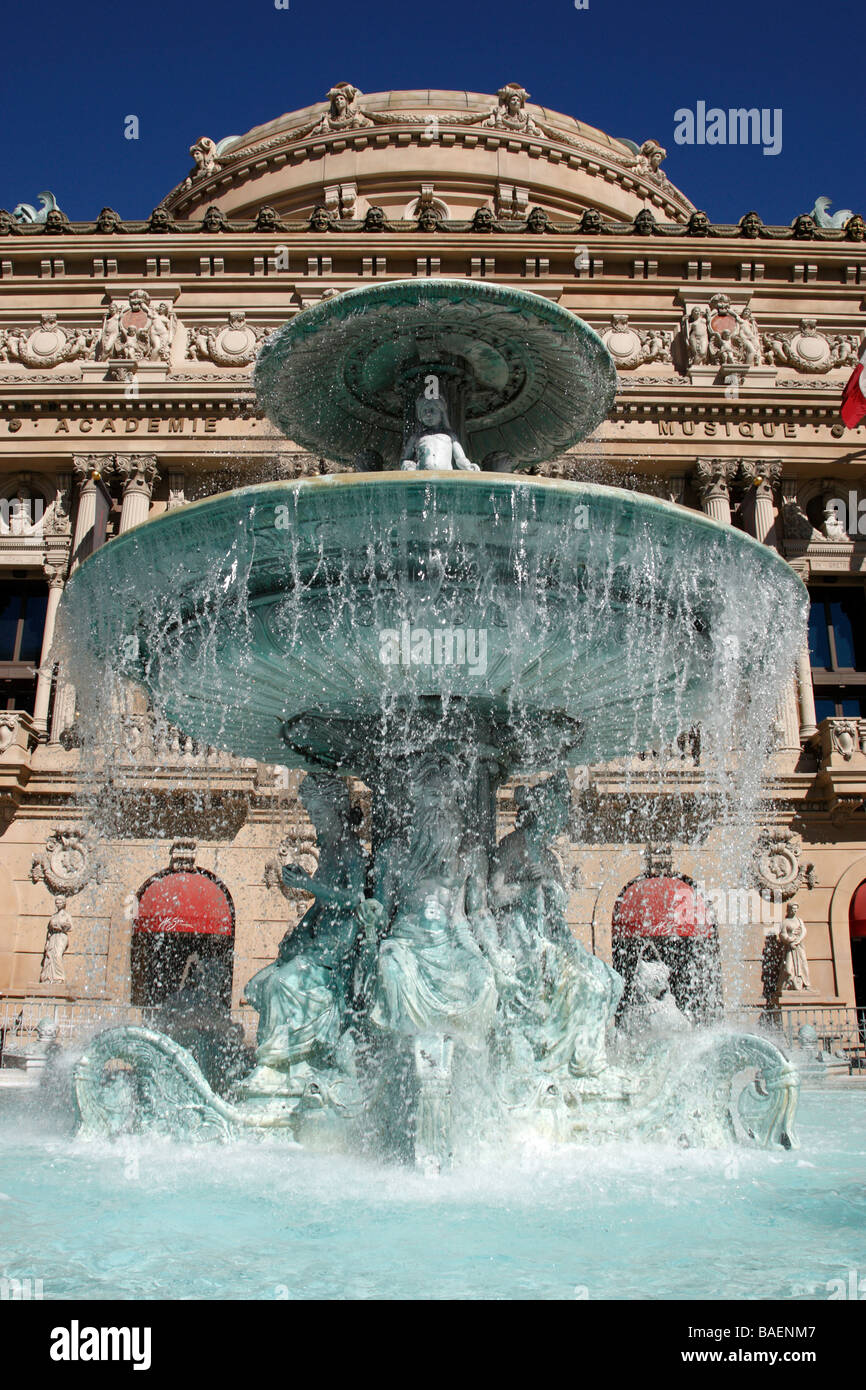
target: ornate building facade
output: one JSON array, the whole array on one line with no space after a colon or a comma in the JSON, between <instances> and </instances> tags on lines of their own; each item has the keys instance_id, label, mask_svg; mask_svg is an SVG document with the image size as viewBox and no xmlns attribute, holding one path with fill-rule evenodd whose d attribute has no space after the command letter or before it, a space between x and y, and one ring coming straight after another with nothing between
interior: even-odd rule
<instances>
[{"instance_id":1,"label":"ornate building facade","mask_svg":"<svg viewBox=\"0 0 866 1390\"><path fill-rule=\"evenodd\" d=\"M752 889L775 894L774 915L752 914L734 933L717 920L721 992L737 977L747 1006L838 1011L866 1005L866 676L866 520L859 532L860 498L866 499L866 449L838 420L840 392L856 361L866 292L866 225L854 214L839 228L820 206L788 226L769 226L748 209L736 225L714 225L663 174L664 149L651 139L638 147L539 106L514 82L495 95L440 91L362 93L340 82L321 103L219 143L203 137L191 149L195 167L144 222L128 222L106 207L93 222L70 223L55 203L0 213L0 1027L53 1001L69 1027L158 1004L182 983L194 949L223 965L223 1001L239 1009L244 982L269 958L300 905L278 887L276 844L287 835L302 863L314 857L313 833L295 796L296 776L199 748L180 731L157 727L143 706L118 716L108 799L116 809L95 828L76 727L76 694L52 644L65 581L90 552L148 517L241 484L330 470L279 436L257 411L249 380L262 338L299 310L372 279L455 276L521 286L573 310L600 333L621 375L615 410L593 439L541 471L651 491L774 545L810 587L810 639L779 712L758 815ZM622 960L625 938L664 916L672 887L685 884L693 899L684 939L704 922L692 850L659 821L657 783L648 771L590 767L575 793L594 832L574 847L570 919L579 938L603 957ZM806 928L807 981L780 975L777 961L784 905L794 900ZM699 742L685 740L675 777L684 802L702 787ZM614 851L624 798L643 808L634 842ZM503 830L515 809L503 800Z\"/></svg>"}]
</instances>

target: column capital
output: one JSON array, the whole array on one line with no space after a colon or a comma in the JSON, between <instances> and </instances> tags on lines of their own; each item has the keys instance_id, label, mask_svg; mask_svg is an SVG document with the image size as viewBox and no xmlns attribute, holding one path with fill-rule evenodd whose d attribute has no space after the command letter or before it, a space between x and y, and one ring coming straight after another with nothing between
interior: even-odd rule
<instances>
[{"instance_id":1,"label":"column capital","mask_svg":"<svg viewBox=\"0 0 866 1390\"><path fill-rule=\"evenodd\" d=\"M742 460L740 470L743 481L754 488L759 496L772 498L774 493L780 488L783 464L781 459L766 460L762 459L747 458Z\"/></svg>"},{"instance_id":2,"label":"column capital","mask_svg":"<svg viewBox=\"0 0 866 1390\"><path fill-rule=\"evenodd\" d=\"M728 499L730 485L739 469L739 461L725 458L709 457L697 459L693 473L693 480L703 502L716 498Z\"/></svg>"},{"instance_id":3,"label":"column capital","mask_svg":"<svg viewBox=\"0 0 866 1390\"><path fill-rule=\"evenodd\" d=\"M133 454L129 455L118 455L115 462L115 471L122 481L124 497L130 491L147 493L148 498L159 475L156 456L151 454Z\"/></svg>"},{"instance_id":4,"label":"column capital","mask_svg":"<svg viewBox=\"0 0 866 1390\"><path fill-rule=\"evenodd\" d=\"M66 565L63 563L53 563L46 561L43 565L43 570L51 590L64 588L66 579Z\"/></svg>"},{"instance_id":5,"label":"column capital","mask_svg":"<svg viewBox=\"0 0 866 1390\"><path fill-rule=\"evenodd\" d=\"M114 456L101 454L85 454L83 455L73 455L72 468L81 491L94 487L97 481L114 470Z\"/></svg>"}]
</instances>

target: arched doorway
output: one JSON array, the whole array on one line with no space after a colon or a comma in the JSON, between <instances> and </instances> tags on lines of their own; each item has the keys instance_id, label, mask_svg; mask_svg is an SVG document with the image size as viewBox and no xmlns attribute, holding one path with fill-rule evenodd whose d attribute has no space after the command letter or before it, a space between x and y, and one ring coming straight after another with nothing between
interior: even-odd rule
<instances>
[{"instance_id":1,"label":"arched doorway","mask_svg":"<svg viewBox=\"0 0 866 1390\"><path fill-rule=\"evenodd\" d=\"M626 885L616 902L613 913L612 964L625 980L623 1006L628 1002L631 983L638 960L644 955L661 960L670 969L670 986L679 1008L695 1021L709 1022L720 1014L722 1006L721 976L718 934L707 905L690 878L664 875L643 875Z\"/></svg>"},{"instance_id":2,"label":"arched doorway","mask_svg":"<svg viewBox=\"0 0 866 1390\"><path fill-rule=\"evenodd\" d=\"M857 1008L866 1010L866 879L856 889L851 899L849 910L849 926L855 1001Z\"/></svg>"},{"instance_id":3,"label":"arched doorway","mask_svg":"<svg viewBox=\"0 0 866 1390\"><path fill-rule=\"evenodd\" d=\"M231 1000L235 915L232 901L227 889L215 876L202 869L179 871L170 868L152 876L139 891L131 954L131 1003L148 1008L162 1004L182 987L198 983L206 974L212 998L229 1007Z\"/></svg>"}]
</instances>

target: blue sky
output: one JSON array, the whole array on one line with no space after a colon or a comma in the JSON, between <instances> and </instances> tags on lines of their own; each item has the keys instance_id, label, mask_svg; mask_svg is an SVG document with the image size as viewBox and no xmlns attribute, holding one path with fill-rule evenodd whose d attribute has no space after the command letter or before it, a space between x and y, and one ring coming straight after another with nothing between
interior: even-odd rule
<instances>
[{"instance_id":1,"label":"blue sky","mask_svg":"<svg viewBox=\"0 0 866 1390\"><path fill-rule=\"evenodd\" d=\"M289 10L276 10L273 0L198 0L113 4L95 0L60 3L7 6L3 19L4 77L0 116L0 207L35 201L39 190L50 189L70 219L93 218L106 203L128 218L142 218L190 169L188 147L197 136L239 134L286 111L320 100L332 82L348 79L365 91L425 87L494 91L506 81L522 81L533 99L622 137L658 139L669 150L665 170L673 181L716 221L735 220L754 206L767 222L788 222L826 193L835 207L866 211L864 192L863 10L859 5L743 0L721 4L679 0L653 5L629 0L590 0L588 9L576 11L573 0L446 0L290 1ZM701 102L708 106L782 109L782 152L764 156L760 146L676 146L674 112ZM138 115L140 139L124 139L124 117Z\"/></svg>"}]
</instances>

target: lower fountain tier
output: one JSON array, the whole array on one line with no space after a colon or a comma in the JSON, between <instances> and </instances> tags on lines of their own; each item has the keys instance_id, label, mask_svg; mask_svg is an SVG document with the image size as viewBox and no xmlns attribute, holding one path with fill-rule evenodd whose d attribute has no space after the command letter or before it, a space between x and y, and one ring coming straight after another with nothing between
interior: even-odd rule
<instances>
[{"instance_id":1,"label":"lower fountain tier","mask_svg":"<svg viewBox=\"0 0 866 1390\"><path fill-rule=\"evenodd\" d=\"M658 747L706 716L734 680L744 686L764 658L766 631L796 619L806 603L802 583L776 553L740 532L656 498L594 485L483 474L389 472L308 479L248 487L175 510L124 534L90 557L72 578L63 603L66 646L78 664L88 651L96 672L107 663L145 687L158 711L184 732L212 746L267 763L317 763L363 775L382 748L411 750L432 725L461 743L460 720L472 722L477 738L496 745L512 768L595 762Z\"/></svg>"}]
</instances>

